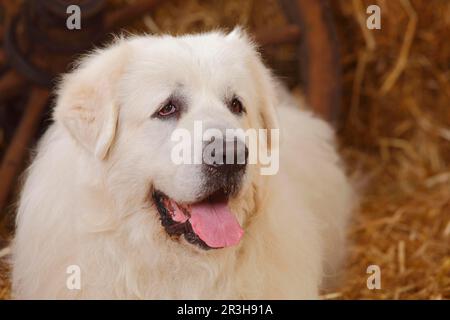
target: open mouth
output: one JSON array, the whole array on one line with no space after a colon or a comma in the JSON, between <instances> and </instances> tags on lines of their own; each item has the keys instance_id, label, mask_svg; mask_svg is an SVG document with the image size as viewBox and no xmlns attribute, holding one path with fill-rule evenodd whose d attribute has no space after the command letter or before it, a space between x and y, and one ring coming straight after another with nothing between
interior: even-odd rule
<instances>
[{"instance_id":1,"label":"open mouth","mask_svg":"<svg viewBox=\"0 0 450 320\"><path fill-rule=\"evenodd\" d=\"M183 235L186 241L203 249L215 249L233 246L238 244L243 234L243 230L239 224L235 216L230 210L228 206L228 196L223 190L219 190L200 201L195 203L185 204L178 203L160 191L153 192L153 199L160 215L161 224L171 237L179 237Z\"/></svg>"}]
</instances>

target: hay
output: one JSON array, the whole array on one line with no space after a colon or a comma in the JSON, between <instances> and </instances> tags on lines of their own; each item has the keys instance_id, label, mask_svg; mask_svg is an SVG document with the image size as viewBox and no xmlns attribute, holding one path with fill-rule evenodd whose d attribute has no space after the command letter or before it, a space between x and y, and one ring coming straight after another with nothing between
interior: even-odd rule
<instances>
[{"instance_id":1,"label":"hay","mask_svg":"<svg viewBox=\"0 0 450 320\"><path fill-rule=\"evenodd\" d=\"M356 28L361 11L356 8L365 8L373 2L357 0L350 2L343 0L336 7L339 17L338 25L344 49L343 55L345 96L350 109L340 135L343 155L348 161L351 171L365 178L360 211L356 213L349 236L352 242L347 271L347 279L338 292L340 298L371 299L450 299L450 141L448 137L450 122L450 46L444 42L450 35L450 3L435 1L376 1L382 12L382 30L368 32L366 28L360 28L360 33L350 32ZM372 264L380 265L382 290L368 290L366 284L366 267Z\"/></svg>"},{"instance_id":2,"label":"hay","mask_svg":"<svg viewBox=\"0 0 450 320\"><path fill-rule=\"evenodd\" d=\"M337 21L338 32L342 47L342 57L345 108L342 128L339 133L342 153L361 194L361 207L355 214L349 230L349 255L345 278L341 286L332 292L323 292L324 299L450 299L450 45L446 39L450 39L450 2L437 0L423 1L404 0L390 1L339 0L332 2ZM277 27L285 23L274 0L245 1L231 0L202 1L198 0L173 0L165 3L143 20L140 26L158 34L162 30L177 34L242 24L254 29L261 27ZM267 50L269 61L281 71L292 70L296 51L289 45ZM379 4L382 12L382 30L368 31L365 27L365 8L372 3ZM366 285L367 277L366 268L373 263L381 268L381 290L369 290ZM9 296L5 286L5 272L0 271L0 298ZM116 0L117 4L132 1Z\"/></svg>"},{"instance_id":3,"label":"hay","mask_svg":"<svg viewBox=\"0 0 450 320\"><path fill-rule=\"evenodd\" d=\"M9 270L7 266L6 259L9 255L10 253L10 249L8 245L7 247L7 242L1 239L1 236L0 239L0 300L3 299L7 299L10 297L9 274Z\"/></svg>"}]
</instances>

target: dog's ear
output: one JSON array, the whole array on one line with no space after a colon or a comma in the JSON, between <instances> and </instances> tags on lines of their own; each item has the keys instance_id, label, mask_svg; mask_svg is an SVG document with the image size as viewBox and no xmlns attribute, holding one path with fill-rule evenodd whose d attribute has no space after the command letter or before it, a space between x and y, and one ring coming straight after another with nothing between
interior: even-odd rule
<instances>
[{"instance_id":1,"label":"dog's ear","mask_svg":"<svg viewBox=\"0 0 450 320\"><path fill-rule=\"evenodd\" d=\"M55 122L60 122L67 129L71 135L81 146L101 160L105 158L114 140L118 118L118 103L115 98L116 86L125 62L125 48L118 43L107 49L98 51L82 60L74 71L64 77L58 92L58 98L54 113Z\"/></svg>"}]
</instances>

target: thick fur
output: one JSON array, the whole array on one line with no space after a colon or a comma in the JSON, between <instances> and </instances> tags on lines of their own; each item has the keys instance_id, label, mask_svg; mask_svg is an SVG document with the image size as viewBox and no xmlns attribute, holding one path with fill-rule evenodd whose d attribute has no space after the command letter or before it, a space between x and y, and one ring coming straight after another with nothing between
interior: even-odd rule
<instances>
[{"instance_id":1,"label":"thick fur","mask_svg":"<svg viewBox=\"0 0 450 320\"><path fill-rule=\"evenodd\" d=\"M52 124L38 146L36 155L27 173L18 208L16 236L13 247L13 294L15 298L72 298L215 299L219 298L272 299L318 299L320 288L336 276L345 251L345 228L355 198L335 150L333 132L326 123L298 107L282 87L276 83L262 63L254 47L243 32L237 30L227 35L217 32L198 35L152 37L148 36L119 39L112 45L85 57L73 72L64 77L59 90ZM191 128L196 118L213 127L254 128L281 128L280 171L274 176L261 176L258 165L249 165L242 188L230 204L246 233L238 246L223 249L204 251L184 241L169 238L162 227L151 197L152 188L158 188L178 201L193 201L206 182L194 166L175 166L170 161L170 134L175 127ZM187 99L187 110L178 121L163 121L150 117L174 90L181 90ZM238 93L248 112L240 118L229 111L221 98L231 92ZM81 269L81 290L69 290L66 285L69 265L78 265Z\"/></svg>"}]
</instances>

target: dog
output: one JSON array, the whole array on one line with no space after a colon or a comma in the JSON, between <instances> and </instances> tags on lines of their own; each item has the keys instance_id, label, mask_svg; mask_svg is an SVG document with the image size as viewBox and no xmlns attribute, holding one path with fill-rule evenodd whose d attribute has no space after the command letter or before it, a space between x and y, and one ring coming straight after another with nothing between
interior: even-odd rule
<instances>
[{"instance_id":1,"label":"dog","mask_svg":"<svg viewBox=\"0 0 450 320\"><path fill-rule=\"evenodd\" d=\"M21 299L318 299L322 290L338 276L345 251L346 226L355 203L355 193L336 150L334 132L328 124L300 106L264 65L255 45L244 31L238 28L228 33L219 31L183 36L131 36L118 38L113 43L82 58L73 71L63 76L57 91L52 123L39 143L33 160L26 174L18 204L16 232L12 248L12 278L13 298ZM279 154L279 165L275 173L262 174L262 162L250 163L248 145L237 139L217 157L222 158L229 150L245 159L239 163L205 163L175 164L173 160L173 132L178 129L193 133L195 121L200 121L205 128L223 132L227 129L255 129L265 133L257 138L271 155ZM223 145L225 140L215 137L191 152L198 157L214 140ZM268 134L279 131L279 139Z\"/></svg>"}]
</instances>

